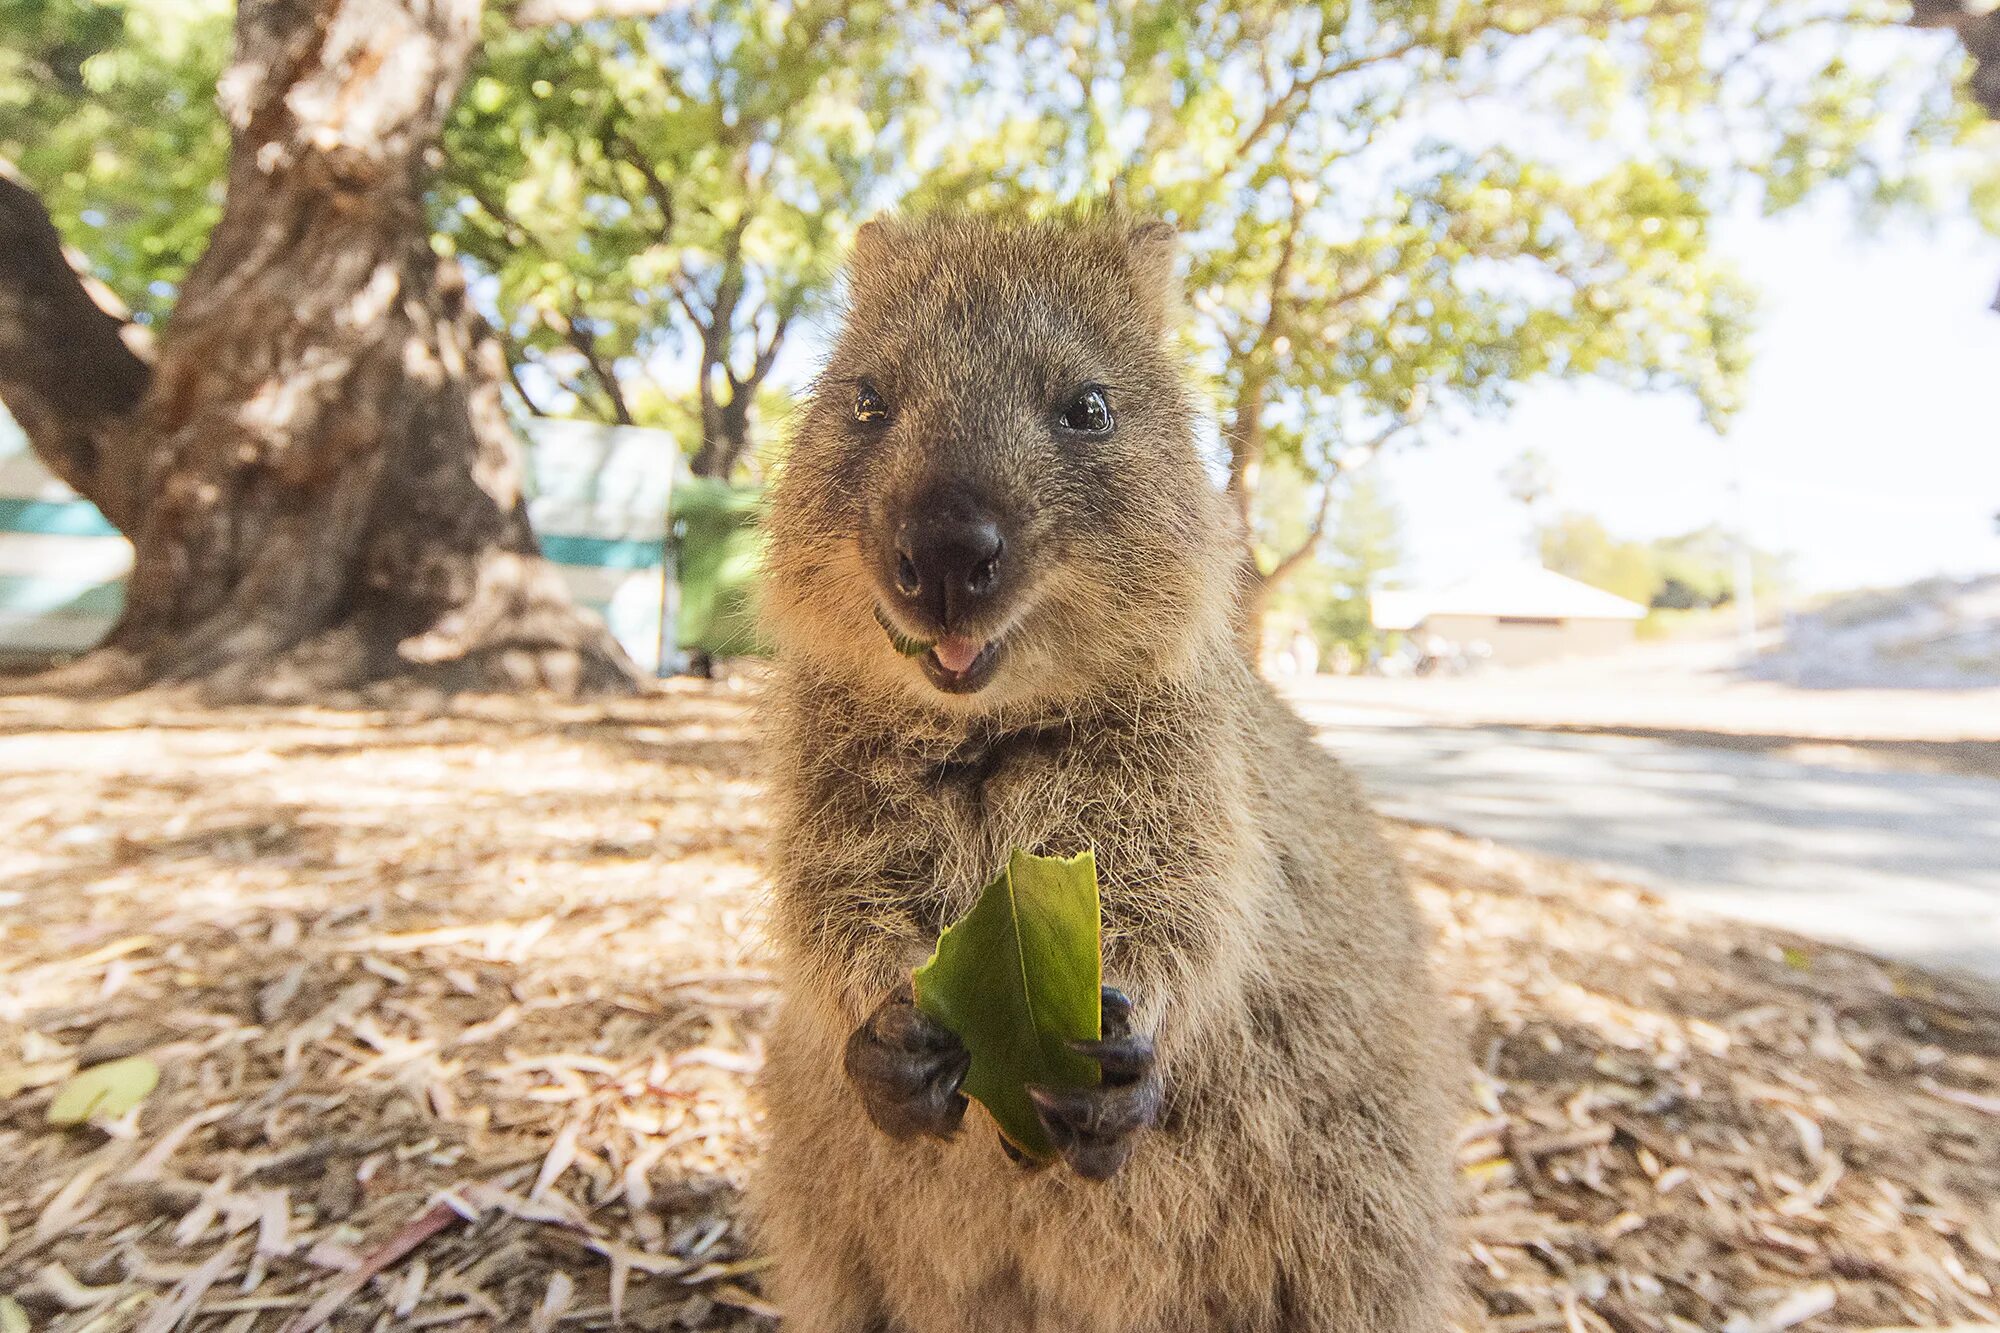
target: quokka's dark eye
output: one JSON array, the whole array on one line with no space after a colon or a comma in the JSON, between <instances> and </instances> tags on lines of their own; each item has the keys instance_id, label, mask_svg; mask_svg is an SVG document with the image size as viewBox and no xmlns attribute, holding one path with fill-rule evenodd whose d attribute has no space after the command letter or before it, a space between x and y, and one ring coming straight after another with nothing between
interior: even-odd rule
<instances>
[{"instance_id":1,"label":"quokka's dark eye","mask_svg":"<svg viewBox=\"0 0 2000 1333\"><path fill-rule=\"evenodd\" d=\"M1103 389L1092 387L1082 391L1064 408L1059 421L1064 429L1081 434L1102 435L1111 432L1114 421L1108 397Z\"/></svg>"},{"instance_id":2,"label":"quokka's dark eye","mask_svg":"<svg viewBox=\"0 0 2000 1333\"><path fill-rule=\"evenodd\" d=\"M880 425L888 420L889 410L886 400L870 384L859 383L855 388L850 414L855 422L866 425Z\"/></svg>"}]
</instances>

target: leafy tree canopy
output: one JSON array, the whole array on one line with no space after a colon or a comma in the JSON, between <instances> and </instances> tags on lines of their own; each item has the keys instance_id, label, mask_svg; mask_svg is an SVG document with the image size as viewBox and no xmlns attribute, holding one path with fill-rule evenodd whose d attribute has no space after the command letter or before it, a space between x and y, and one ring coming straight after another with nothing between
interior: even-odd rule
<instances>
[{"instance_id":1,"label":"leafy tree canopy","mask_svg":"<svg viewBox=\"0 0 2000 1333\"><path fill-rule=\"evenodd\" d=\"M177 283L202 250L219 214L229 139L215 100L217 80L227 60L231 29L230 5L218 0L0 0L0 158L12 161L42 197L66 238L141 319L154 320L170 305Z\"/></svg>"},{"instance_id":2,"label":"leafy tree canopy","mask_svg":"<svg viewBox=\"0 0 2000 1333\"><path fill-rule=\"evenodd\" d=\"M748 415L790 332L825 305L838 258L865 217L895 202L903 168L935 120L935 91L911 15L883 2L696 0L653 19L516 33L494 19L484 63L451 127L440 213L443 235L498 284L496 299L515 360L535 367L562 395L561 406L618 421L674 417L645 379L645 367L679 360L687 369L669 392L691 408L705 449L723 451L719 474L748 449Z\"/></svg>"},{"instance_id":3,"label":"leafy tree canopy","mask_svg":"<svg viewBox=\"0 0 2000 1333\"><path fill-rule=\"evenodd\" d=\"M1535 378L1588 375L1691 394L1719 428L1739 405L1754 285L1714 253L1715 219L1741 207L1778 211L1838 189L1869 217L1888 209L1972 213L2000 226L2000 174L1962 91L1966 63L1950 32L1912 30L1891 0L1375 0L1164 0L1118 5L1047 0L966 9L893 0L691 0L657 16L517 30L495 12L481 69L455 115L435 202L439 239L487 278L478 289L506 335L519 389L534 409L681 427L724 474L756 443L757 400L776 407L780 350L830 299L835 262L860 218L897 203L1043 208L1105 197L1178 222L1190 253L1190 336L1212 381L1231 482L1247 518L1268 465L1289 459L1315 487L1392 443L1442 438L1470 416L1498 413ZM0 148L49 199L66 236L142 311L162 309L214 216L224 141L211 90L226 56L227 17L215 0L0 0ZM1293 569L1331 525L1307 523L1293 549L1266 549L1264 574Z\"/></svg>"},{"instance_id":4,"label":"leafy tree canopy","mask_svg":"<svg viewBox=\"0 0 2000 1333\"><path fill-rule=\"evenodd\" d=\"M1516 0L1483 6L1424 0L1368 4L1161 0L1137 5L1030 4L980 16L978 37L1005 55L975 63L964 95L993 133L954 139L919 194L976 201L1111 196L1178 221L1192 250L1193 332L1215 376L1233 485L1247 516L1265 463L1286 457L1326 479L1388 442L1445 435L1468 416L1502 411L1523 384L1543 376L1600 376L1637 387L1686 390L1719 429L1739 406L1753 291L1712 249L1716 216L1741 205L1780 211L1839 184L1869 211L1900 205L1961 209L1993 189L1993 165L1956 152L1973 134L1973 118L1937 67L1964 64L1946 38L1900 29L1900 8L1873 0L1692 3L1687 0Z\"/></svg>"},{"instance_id":5,"label":"leafy tree canopy","mask_svg":"<svg viewBox=\"0 0 2000 1333\"><path fill-rule=\"evenodd\" d=\"M1539 552L1546 567L1659 610L1694 610L1726 604L1736 598L1736 541L1729 531L1716 525L1648 542L1620 539L1611 534L1597 517L1566 511L1543 524L1538 533ZM1772 554L1753 550L1750 554L1753 591L1761 597L1778 591L1785 583L1784 561Z\"/></svg>"}]
</instances>

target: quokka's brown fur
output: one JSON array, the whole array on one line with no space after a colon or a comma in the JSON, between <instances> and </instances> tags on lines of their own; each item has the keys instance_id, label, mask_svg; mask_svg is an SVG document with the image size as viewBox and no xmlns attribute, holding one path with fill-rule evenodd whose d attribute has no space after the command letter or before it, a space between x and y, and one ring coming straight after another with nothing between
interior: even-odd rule
<instances>
[{"instance_id":1,"label":"quokka's brown fur","mask_svg":"<svg viewBox=\"0 0 2000 1333\"><path fill-rule=\"evenodd\" d=\"M772 497L766 616L779 653L770 700L776 821L774 926L785 994L765 1073L769 1140L755 1203L791 1333L1437 1333L1451 1304L1446 1060L1418 914L1352 781L1242 659L1229 624L1237 538L1199 457L1184 370L1174 345L1173 238L1165 226L1101 219L1029 225L958 219L876 223L865 229L850 271L848 317ZM1103 892L1105 977L1133 998L1137 1029L1155 1033L1165 1111L1110 1181L1016 1164L976 1105L953 1139L892 1140L872 1126L842 1070L843 1044L1019 846L1050 855L1095 848ZM927 488L964 483L1000 498L1018 525L1024 564L993 683L971 695L942 694L877 626L882 581L875 544L886 516ZM1060 394L1085 381L1109 385L1118 425L1108 440L1066 441L1049 427ZM894 419L872 432L854 426L854 385L880 389Z\"/></svg>"}]
</instances>

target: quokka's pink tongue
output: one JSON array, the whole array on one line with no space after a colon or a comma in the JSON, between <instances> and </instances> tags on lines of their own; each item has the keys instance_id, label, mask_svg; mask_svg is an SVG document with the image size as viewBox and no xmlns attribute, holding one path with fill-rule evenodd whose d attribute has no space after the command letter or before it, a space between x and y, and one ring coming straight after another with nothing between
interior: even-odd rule
<instances>
[{"instance_id":1,"label":"quokka's pink tongue","mask_svg":"<svg viewBox=\"0 0 2000 1333\"><path fill-rule=\"evenodd\" d=\"M965 672L977 658L985 645L961 636L946 636L934 645L932 651L940 665L956 675Z\"/></svg>"}]
</instances>

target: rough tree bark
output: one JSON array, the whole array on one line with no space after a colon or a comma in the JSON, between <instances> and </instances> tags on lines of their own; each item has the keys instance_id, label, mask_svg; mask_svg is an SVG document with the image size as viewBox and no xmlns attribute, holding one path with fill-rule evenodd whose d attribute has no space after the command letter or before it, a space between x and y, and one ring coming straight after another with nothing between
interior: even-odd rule
<instances>
[{"instance_id":1,"label":"rough tree bark","mask_svg":"<svg viewBox=\"0 0 2000 1333\"><path fill-rule=\"evenodd\" d=\"M501 406L499 352L470 307L460 269L431 251L421 195L444 120L476 49L479 0L240 0L234 60L220 87L234 135L225 211L164 329L148 390L122 421L141 469L138 503L114 516L136 545L125 613L104 644L57 680L73 688L125 689L161 681L199 681L213 697L300 697L391 676L417 675L447 688L610 688L629 685L636 672L600 623L572 605L555 571L540 559L526 515L515 443Z\"/></svg>"},{"instance_id":2,"label":"rough tree bark","mask_svg":"<svg viewBox=\"0 0 2000 1333\"><path fill-rule=\"evenodd\" d=\"M136 483L140 469L125 422L150 383L150 368L142 339L108 292L92 288L69 263L58 233L41 201L0 161L0 398L47 467L74 489L92 498L110 521L127 531L135 529L140 498Z\"/></svg>"}]
</instances>

